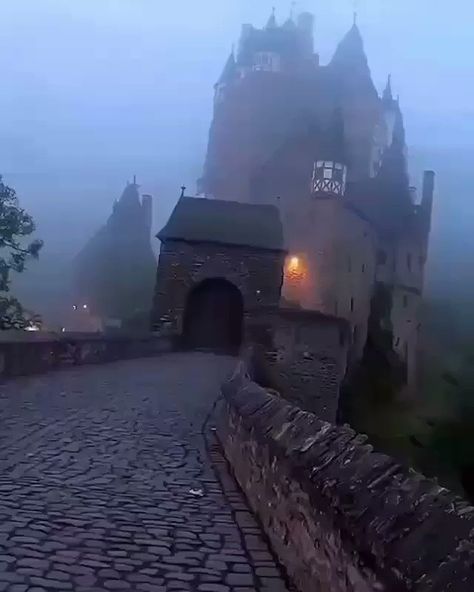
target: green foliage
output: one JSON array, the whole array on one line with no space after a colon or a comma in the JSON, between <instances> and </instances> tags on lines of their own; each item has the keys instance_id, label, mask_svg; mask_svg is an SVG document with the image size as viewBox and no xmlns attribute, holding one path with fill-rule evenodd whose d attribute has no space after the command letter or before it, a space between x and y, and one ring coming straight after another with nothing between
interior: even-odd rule
<instances>
[{"instance_id":1,"label":"green foliage","mask_svg":"<svg viewBox=\"0 0 474 592\"><path fill-rule=\"evenodd\" d=\"M15 329L22 329L38 319L25 311L19 301L9 294L11 283L10 271L22 273L28 260L32 258L37 258L43 243L39 240L34 240L30 242L25 242L25 238L31 235L35 229L34 221L28 213L20 207L15 190L4 184L0 175L0 330Z\"/></svg>"}]
</instances>

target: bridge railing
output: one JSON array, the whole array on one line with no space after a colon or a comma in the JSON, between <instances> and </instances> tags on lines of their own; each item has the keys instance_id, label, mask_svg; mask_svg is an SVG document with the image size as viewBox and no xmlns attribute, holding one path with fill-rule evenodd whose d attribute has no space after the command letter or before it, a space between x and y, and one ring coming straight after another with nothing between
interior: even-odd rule
<instances>
[{"instance_id":1,"label":"bridge railing","mask_svg":"<svg viewBox=\"0 0 474 592\"><path fill-rule=\"evenodd\" d=\"M45 372L62 367L84 364L105 363L117 360L151 356L176 350L178 346L176 338L149 334L139 335L90 333L52 333L16 332L0 332L0 378L8 378Z\"/></svg>"},{"instance_id":2,"label":"bridge railing","mask_svg":"<svg viewBox=\"0 0 474 592\"><path fill-rule=\"evenodd\" d=\"M474 509L465 501L385 455L374 452L364 436L358 435L349 427L330 424L270 393L252 381L244 363L224 387L225 402L218 423L218 434L235 475L271 541L273 548L299 591L330 590L340 592L404 591L429 592L466 592L474 590Z\"/></svg>"}]
</instances>

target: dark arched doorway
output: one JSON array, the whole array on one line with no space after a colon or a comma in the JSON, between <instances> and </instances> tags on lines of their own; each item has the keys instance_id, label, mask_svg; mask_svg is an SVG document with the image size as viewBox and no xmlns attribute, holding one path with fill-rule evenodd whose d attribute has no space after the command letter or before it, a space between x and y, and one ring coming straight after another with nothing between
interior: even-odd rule
<instances>
[{"instance_id":1,"label":"dark arched doorway","mask_svg":"<svg viewBox=\"0 0 474 592\"><path fill-rule=\"evenodd\" d=\"M222 278L212 278L203 281L192 289L188 296L183 321L183 339L185 347L192 349L204 349L221 352L236 353L241 345L242 337L243 309L243 300L239 289L232 283Z\"/></svg>"}]
</instances>

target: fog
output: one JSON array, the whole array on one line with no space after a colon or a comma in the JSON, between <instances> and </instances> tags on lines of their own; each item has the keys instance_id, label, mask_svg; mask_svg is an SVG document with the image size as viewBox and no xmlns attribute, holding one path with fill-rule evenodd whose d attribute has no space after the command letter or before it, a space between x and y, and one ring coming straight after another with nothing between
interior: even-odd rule
<instances>
[{"instance_id":1,"label":"fog","mask_svg":"<svg viewBox=\"0 0 474 592\"><path fill-rule=\"evenodd\" d=\"M166 219L183 183L192 191L202 168L212 110L213 85L233 44L237 42L242 22L264 25L274 3L279 20L289 17L290 1L274 0L270 3L252 0L184 0L166 3L161 0L2 0L0 7L1 34L0 39L0 170L6 182L16 188L22 203L36 218L39 234L45 241L41 264L30 264L29 277L35 279L36 296L60 279L63 267L108 215L125 182L135 174L144 192L153 194L156 231ZM355 3L375 86L382 89L389 71L404 112L415 186L423 167L434 168L439 176L430 257L429 288L432 292L474 290L473 268L468 263L474 252L473 221L474 102L472 25L474 8L469 0L455 0L448 5L438 0L344 0L320 2L300 0L294 10L310 10L316 14L315 46L325 64L351 23Z\"/></svg>"}]
</instances>

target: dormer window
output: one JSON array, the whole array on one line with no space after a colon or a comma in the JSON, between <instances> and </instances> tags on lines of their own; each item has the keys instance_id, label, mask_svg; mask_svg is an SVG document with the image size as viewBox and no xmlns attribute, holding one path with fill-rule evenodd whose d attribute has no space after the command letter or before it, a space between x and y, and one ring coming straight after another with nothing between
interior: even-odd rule
<instances>
[{"instance_id":1,"label":"dormer window","mask_svg":"<svg viewBox=\"0 0 474 592\"><path fill-rule=\"evenodd\" d=\"M277 53L273 52L257 52L255 55L255 61L253 67L253 71L260 71L279 72L281 68L281 64L280 57Z\"/></svg>"},{"instance_id":2,"label":"dormer window","mask_svg":"<svg viewBox=\"0 0 474 592\"><path fill-rule=\"evenodd\" d=\"M343 196L345 191L347 171L347 167L341 163L333 161L326 161L320 160L315 162L313 171L312 186L312 192L315 193L329 196L330 195Z\"/></svg>"}]
</instances>

